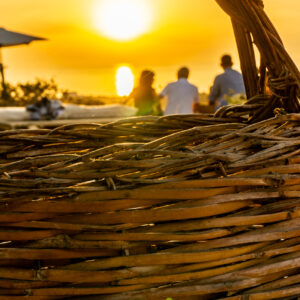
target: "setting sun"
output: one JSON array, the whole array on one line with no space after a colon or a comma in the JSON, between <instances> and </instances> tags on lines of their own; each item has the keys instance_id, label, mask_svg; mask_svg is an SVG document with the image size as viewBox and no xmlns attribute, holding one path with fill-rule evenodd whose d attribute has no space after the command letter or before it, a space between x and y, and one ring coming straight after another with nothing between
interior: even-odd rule
<instances>
[{"instance_id":1,"label":"setting sun","mask_svg":"<svg viewBox=\"0 0 300 300\"><path fill-rule=\"evenodd\" d=\"M128 96L132 90L134 85L134 76L130 68L126 66L122 66L118 68L116 74L116 82L117 94L120 96Z\"/></svg>"},{"instance_id":2,"label":"setting sun","mask_svg":"<svg viewBox=\"0 0 300 300\"><path fill-rule=\"evenodd\" d=\"M104 35L112 39L123 41L129 40L139 36L144 33L149 29L151 21L152 16L150 4L147 0L102 0L99 5L95 12L96 25Z\"/></svg>"}]
</instances>

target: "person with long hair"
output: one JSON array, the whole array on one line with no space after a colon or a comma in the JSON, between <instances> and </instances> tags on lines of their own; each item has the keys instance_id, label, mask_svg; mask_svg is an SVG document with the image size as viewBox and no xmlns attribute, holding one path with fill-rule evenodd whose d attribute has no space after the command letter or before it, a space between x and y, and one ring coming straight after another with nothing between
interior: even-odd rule
<instances>
[{"instance_id":1,"label":"person with long hair","mask_svg":"<svg viewBox=\"0 0 300 300\"><path fill-rule=\"evenodd\" d=\"M153 85L155 75L153 71L147 70L142 70L139 80L139 86L135 87L129 96L129 98L133 98L135 107L138 108L137 115L161 115L161 110L160 106L159 99L152 85Z\"/></svg>"}]
</instances>

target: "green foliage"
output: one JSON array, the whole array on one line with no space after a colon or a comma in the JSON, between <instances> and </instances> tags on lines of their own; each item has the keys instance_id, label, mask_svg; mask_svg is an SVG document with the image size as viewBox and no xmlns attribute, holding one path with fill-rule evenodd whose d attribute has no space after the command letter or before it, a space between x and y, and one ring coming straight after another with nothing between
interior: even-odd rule
<instances>
[{"instance_id":1,"label":"green foliage","mask_svg":"<svg viewBox=\"0 0 300 300\"><path fill-rule=\"evenodd\" d=\"M19 83L15 86L9 83L6 83L6 94L5 99L0 99L0 106L25 106L29 104L33 103L39 100L44 97L48 97L54 99L56 98L58 92L58 88L56 84L52 78L49 81L41 79L37 79L33 82Z\"/></svg>"},{"instance_id":2,"label":"green foliage","mask_svg":"<svg viewBox=\"0 0 300 300\"><path fill-rule=\"evenodd\" d=\"M24 107L28 105L36 102L42 98L47 97L51 99L61 98L57 96L59 95L62 97L61 101L65 103L81 105L96 105L115 104L119 104L133 106L133 103L130 103L128 97L108 96L83 96L79 95L75 92L70 92L66 90L59 89L57 85L53 79L47 80L37 78L34 82L19 83L15 85L6 82L6 92L4 96L0 86L0 106L20 106Z\"/></svg>"},{"instance_id":3,"label":"green foliage","mask_svg":"<svg viewBox=\"0 0 300 300\"><path fill-rule=\"evenodd\" d=\"M246 98L244 94L234 94L232 95L226 95L225 98L227 101L229 105L241 105L245 102Z\"/></svg>"}]
</instances>

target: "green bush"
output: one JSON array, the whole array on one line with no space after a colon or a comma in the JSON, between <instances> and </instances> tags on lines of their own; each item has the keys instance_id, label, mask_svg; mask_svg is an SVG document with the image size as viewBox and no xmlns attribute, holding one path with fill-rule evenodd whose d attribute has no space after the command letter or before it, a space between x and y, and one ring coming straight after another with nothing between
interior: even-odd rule
<instances>
[{"instance_id":1,"label":"green bush","mask_svg":"<svg viewBox=\"0 0 300 300\"><path fill-rule=\"evenodd\" d=\"M240 105L244 104L244 103L246 100L246 96L243 94L234 94L229 96L227 95L226 94L225 98L227 101L229 105Z\"/></svg>"},{"instance_id":2,"label":"green bush","mask_svg":"<svg viewBox=\"0 0 300 300\"><path fill-rule=\"evenodd\" d=\"M47 80L40 79L36 79L34 82L20 83L13 85L9 83L6 83L6 94L4 98L0 99L0 106L25 106L29 104L33 103L39 100L44 97L48 97L53 99L57 98L57 94L59 91L57 85L53 79Z\"/></svg>"},{"instance_id":3,"label":"green bush","mask_svg":"<svg viewBox=\"0 0 300 300\"><path fill-rule=\"evenodd\" d=\"M3 95L3 91L0 90L0 106L20 106L24 107L28 105L36 102L42 98L47 97L51 99L56 99L60 100L64 103L67 103L81 105L96 105L115 104L119 104L133 106L128 97L110 96L86 96L79 95L75 92L70 92L66 90L59 89L57 85L53 79L47 80L37 78L35 81L31 82L23 83L19 83L15 85L6 82L6 95L1 98L1 94Z\"/></svg>"}]
</instances>

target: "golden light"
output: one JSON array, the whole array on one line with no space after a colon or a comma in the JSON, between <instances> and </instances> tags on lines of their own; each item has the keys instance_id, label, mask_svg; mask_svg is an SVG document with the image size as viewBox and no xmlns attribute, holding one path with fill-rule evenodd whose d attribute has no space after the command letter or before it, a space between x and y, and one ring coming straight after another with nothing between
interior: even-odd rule
<instances>
[{"instance_id":1,"label":"golden light","mask_svg":"<svg viewBox=\"0 0 300 300\"><path fill-rule=\"evenodd\" d=\"M128 96L131 92L133 88L134 84L134 76L130 68L126 66L122 66L118 68L116 74L116 82L117 94L120 96Z\"/></svg>"},{"instance_id":2,"label":"golden light","mask_svg":"<svg viewBox=\"0 0 300 300\"><path fill-rule=\"evenodd\" d=\"M104 35L115 40L124 41L132 39L144 33L149 29L151 21L152 15L151 8L148 0L102 0L99 5L95 12L95 19L96 25Z\"/></svg>"}]
</instances>

